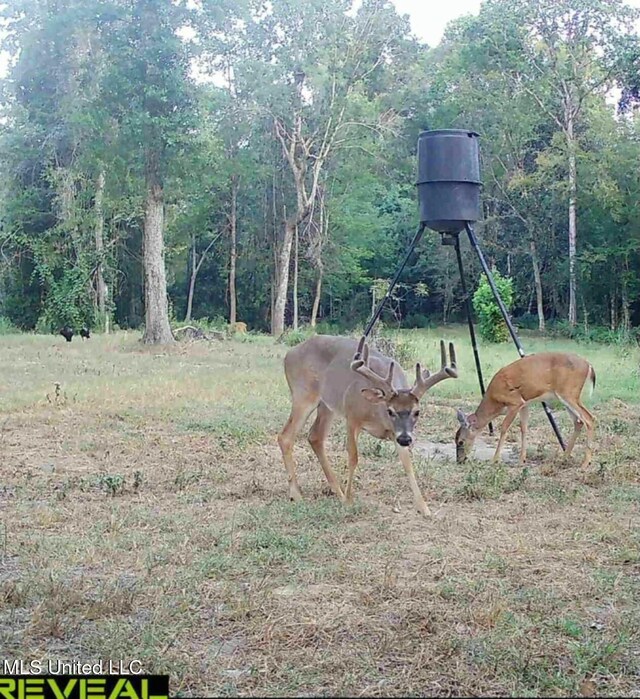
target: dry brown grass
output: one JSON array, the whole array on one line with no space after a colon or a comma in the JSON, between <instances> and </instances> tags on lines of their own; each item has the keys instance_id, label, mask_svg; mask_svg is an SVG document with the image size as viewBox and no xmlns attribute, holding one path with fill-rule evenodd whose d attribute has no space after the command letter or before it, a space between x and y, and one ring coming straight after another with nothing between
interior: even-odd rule
<instances>
[{"instance_id":1,"label":"dry brown grass","mask_svg":"<svg viewBox=\"0 0 640 699\"><path fill-rule=\"evenodd\" d=\"M164 351L141 348L133 334L66 344L62 338L1 338L4 362L0 375L0 646L7 659L141 660L147 672L170 673L173 695L307 695L566 696L585 693L640 696L640 530L640 448L637 438L637 405L615 398L616 387L601 370L595 409L599 422L597 458L587 473L558 459L542 412L533 418L529 468L417 461L418 477L436 515L427 521L412 512L410 490L390 447L365 437L354 506L348 509L323 493L322 473L302 437L296 453L306 502L297 506L286 501L286 477L274 436L288 415L289 401L280 363L286 348L256 338L212 344L196 343ZM473 402L472 382L431 394L421 434L450 440L454 405ZM330 449L334 463L344 464L343 430L337 427ZM474 371L463 352L463 372Z\"/></svg>"}]
</instances>

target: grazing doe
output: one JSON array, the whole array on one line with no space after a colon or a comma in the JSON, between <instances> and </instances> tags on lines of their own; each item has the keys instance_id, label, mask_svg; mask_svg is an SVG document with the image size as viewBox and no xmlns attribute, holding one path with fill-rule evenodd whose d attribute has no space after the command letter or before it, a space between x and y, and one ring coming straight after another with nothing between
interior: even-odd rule
<instances>
[{"instance_id":1,"label":"grazing doe","mask_svg":"<svg viewBox=\"0 0 640 699\"><path fill-rule=\"evenodd\" d=\"M501 427L499 440L493 459L494 463L498 461L509 429L516 416L520 415L521 442L520 464L526 461L526 438L528 422L528 405L532 402L556 398L563 403L574 422L574 431L566 447L566 458L570 456L579 433L584 425L587 433L587 446L582 466L586 467L591 461L592 450L591 445L595 420L593 414L581 403L581 394L587 379L591 379L591 391L595 387L596 375L591 363L576 355L558 352L549 352L525 356L498 371L492 379L481 402L474 413L466 415L459 409L457 415L460 426L455 435L457 463L463 462L472 448L475 438L489 422L501 414L505 414Z\"/></svg>"},{"instance_id":2,"label":"grazing doe","mask_svg":"<svg viewBox=\"0 0 640 699\"><path fill-rule=\"evenodd\" d=\"M303 498L297 481L293 450L296 437L313 411L318 411L309 435L309 440L333 492L343 501L351 502L354 475L358 462L357 438L362 430L381 440L395 440L397 450L410 484L416 509L426 516L429 512L416 481L408 448L413 440L413 431L419 416L419 400L433 385L447 378L457 378L455 351L453 344L449 344L450 362L448 366L444 342L441 342L441 368L434 376L417 364L415 384L410 385L403 371L394 361L368 346L364 337L358 342L351 338L317 335L290 350L284 360L285 372L292 398L291 414L278 439L288 474L290 499L298 501ZM346 417L347 427L348 477L345 495L326 457L325 444L335 412Z\"/></svg>"}]
</instances>

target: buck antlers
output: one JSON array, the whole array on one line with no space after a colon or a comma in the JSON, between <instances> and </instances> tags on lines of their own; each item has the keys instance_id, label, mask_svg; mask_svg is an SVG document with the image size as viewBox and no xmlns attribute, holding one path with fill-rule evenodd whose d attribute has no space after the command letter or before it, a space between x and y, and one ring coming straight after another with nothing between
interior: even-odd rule
<instances>
[{"instance_id":1,"label":"buck antlers","mask_svg":"<svg viewBox=\"0 0 640 699\"><path fill-rule=\"evenodd\" d=\"M293 397L290 418L278 437L289 479L289 495L296 501L302 497L297 480L293 451L296 436L313 410L318 410L308 440L318 458L333 492L347 502L351 501L354 476L358 461L357 439L363 429L376 438L394 441L411 487L415 505L422 514L429 513L415 478L408 447L413 441L413 432L419 416L419 399L435 384L447 378L457 378L456 356L453 344L449 344L449 365L444 342L441 342L441 369L434 375L417 364L415 383L411 387L401 367L389 358L369 348L363 336L358 343L350 338L317 335L290 350L285 357L285 374ZM328 461L325 450L325 443L335 413L342 414L347 422L348 477L345 494Z\"/></svg>"},{"instance_id":2,"label":"buck antlers","mask_svg":"<svg viewBox=\"0 0 640 699\"><path fill-rule=\"evenodd\" d=\"M444 340L440 340L441 368L437 373L432 375L427 368L423 371L420 363L416 363L416 380L410 391L418 400L434 385L445 379L458 377L455 350L453 343L449 342L449 350L450 364L447 366L447 357ZM393 388L392 381L395 363L390 361L387 377L383 377L371 370L369 366L369 347L363 335L359 342L358 347L351 363L351 369L369 380L387 396L397 395L397 391Z\"/></svg>"},{"instance_id":3,"label":"buck antlers","mask_svg":"<svg viewBox=\"0 0 640 699\"><path fill-rule=\"evenodd\" d=\"M397 393L392 384L395 361L390 361L386 379L372 370L369 365L369 347L364 336L362 336L359 342L356 352L350 365L351 370L356 372L366 378L387 397L395 396Z\"/></svg>"},{"instance_id":4,"label":"buck antlers","mask_svg":"<svg viewBox=\"0 0 640 699\"><path fill-rule=\"evenodd\" d=\"M442 339L440 343L441 357L441 368L437 373L433 375L426 369L423 373L420 363L416 363L416 381L411 391L419 399L423 396L426 391L436 384L445 379L458 377L455 350L453 343L449 342L449 347L450 365L447 365L447 358L445 348L445 344Z\"/></svg>"}]
</instances>

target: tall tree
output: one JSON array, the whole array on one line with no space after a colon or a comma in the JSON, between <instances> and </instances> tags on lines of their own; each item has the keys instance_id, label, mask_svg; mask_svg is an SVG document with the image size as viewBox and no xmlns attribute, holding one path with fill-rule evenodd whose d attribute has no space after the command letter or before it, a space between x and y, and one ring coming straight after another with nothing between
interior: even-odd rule
<instances>
[{"instance_id":1,"label":"tall tree","mask_svg":"<svg viewBox=\"0 0 640 699\"><path fill-rule=\"evenodd\" d=\"M489 0L483 9L495 22L507 27L507 33L515 49L504 51L506 45L493 44L501 53L502 67L535 101L539 108L556 126L563 138L566 162L568 205L569 323L574 326L577 321L577 236L578 160L580 145L580 128L586 102L594 93L604 94L614 83L620 59L620 51L633 31L637 13L621 0L543 0L539 2Z\"/></svg>"},{"instance_id":2,"label":"tall tree","mask_svg":"<svg viewBox=\"0 0 640 699\"><path fill-rule=\"evenodd\" d=\"M276 284L271 334L278 337L284 331L291 254L296 228L306 222L314 206L325 171L333 152L349 143L360 128L379 129L387 124L380 114L368 113L366 87L386 62L392 62L402 41L408 33L408 27L387 0L370 0L362 5L355 17L348 15L351 4L342 0L305 0L294 13L289 3L284 1L274 3L270 11L258 16L251 34L255 49L259 53L268 82L277 87L267 97L268 110L272 115L275 136L280 144L291 178L294 205L289 208L283 224L283 235L277 256ZM310 35L316 36L314 42L307 41Z\"/></svg>"},{"instance_id":3,"label":"tall tree","mask_svg":"<svg viewBox=\"0 0 640 699\"><path fill-rule=\"evenodd\" d=\"M174 342L169 322L165 260L165 205L167 177L173 172L180 157L184 156L194 118L194 104L189 73L189 44L181 39L177 32L189 21L189 13L183 3L175 3L170 0L115 0L103 14L104 20L102 27L109 69L105 79L104 97L118 122L121 145L137 155L144 173L145 201L143 247L143 259L145 286L145 323L144 342L153 344Z\"/></svg>"}]
</instances>

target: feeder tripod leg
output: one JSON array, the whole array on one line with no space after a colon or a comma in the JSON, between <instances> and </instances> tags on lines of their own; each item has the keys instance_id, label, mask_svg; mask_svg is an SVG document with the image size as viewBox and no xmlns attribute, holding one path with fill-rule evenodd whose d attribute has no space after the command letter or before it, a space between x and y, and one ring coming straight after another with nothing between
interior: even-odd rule
<instances>
[{"instance_id":1,"label":"feeder tripod leg","mask_svg":"<svg viewBox=\"0 0 640 699\"><path fill-rule=\"evenodd\" d=\"M386 303L390 297L413 251L421 239L426 227L425 223L421 222L419 227L412 241L402 262L390 284L385 295L379 304L366 327L364 333L364 338L368 337L372 329L379 317Z\"/></svg>"},{"instance_id":2,"label":"feeder tripod leg","mask_svg":"<svg viewBox=\"0 0 640 699\"><path fill-rule=\"evenodd\" d=\"M467 289L463 265L460 248L459 235L455 234L455 249L463 295L465 302L466 312L470 336L475 362L477 374L482 397L485 393L485 389L479 355L475 332L473 325L472 308L470 298ZM493 424L489 422L489 430L491 435L493 435Z\"/></svg>"},{"instance_id":3,"label":"feeder tripod leg","mask_svg":"<svg viewBox=\"0 0 640 699\"><path fill-rule=\"evenodd\" d=\"M514 343L521 357L525 357L525 352L510 318L509 314L501 298L492 275L491 271L488 266L471 225L467 222L465 226L470 243L477 255L494 297L500 309L502 315L508 328ZM546 403L541 402L560 445L564 451L566 448L564 441L550 409Z\"/></svg>"}]
</instances>

